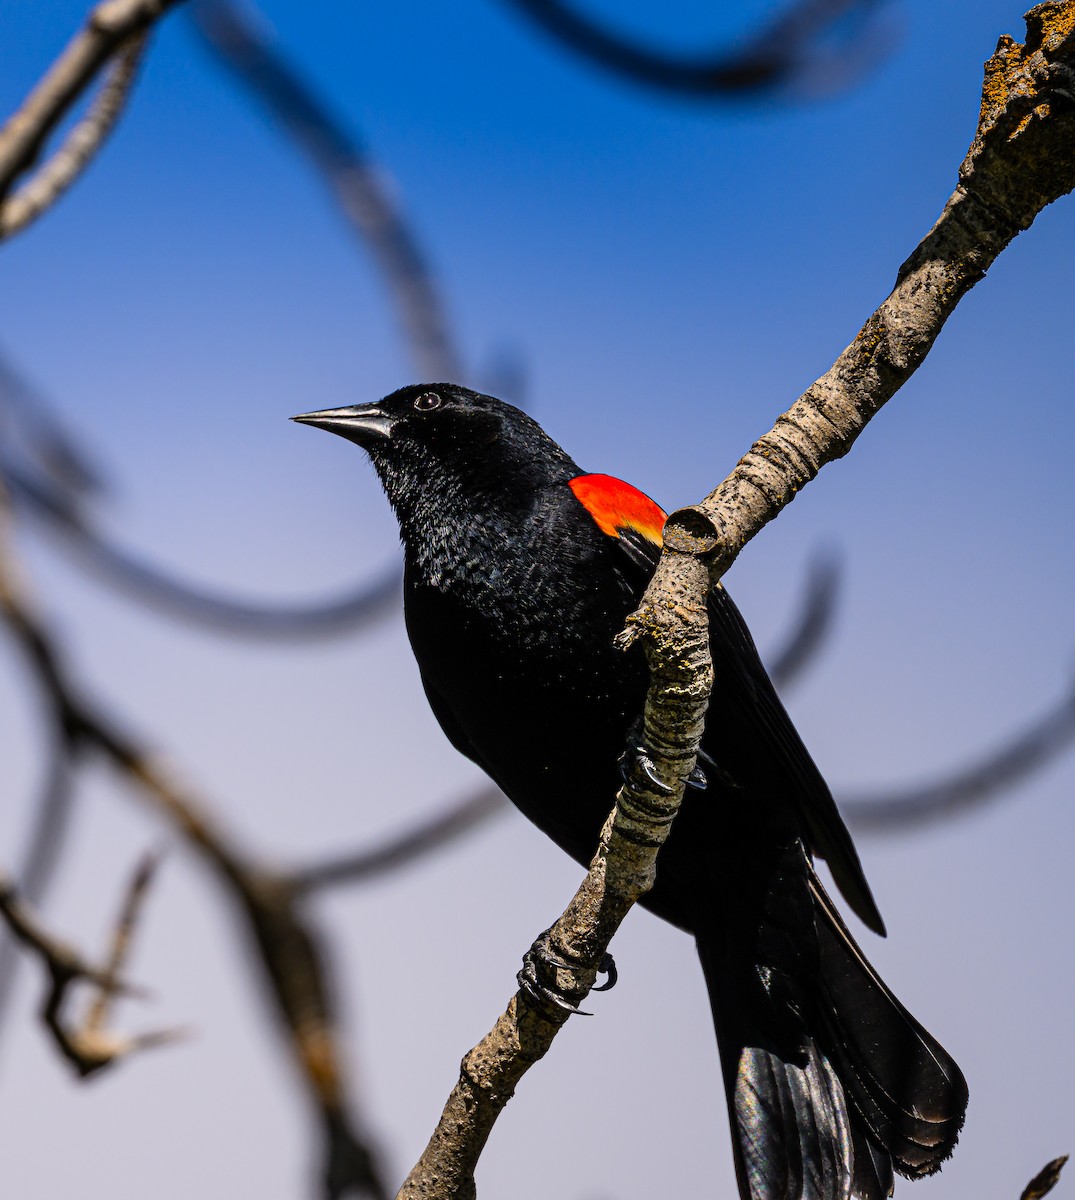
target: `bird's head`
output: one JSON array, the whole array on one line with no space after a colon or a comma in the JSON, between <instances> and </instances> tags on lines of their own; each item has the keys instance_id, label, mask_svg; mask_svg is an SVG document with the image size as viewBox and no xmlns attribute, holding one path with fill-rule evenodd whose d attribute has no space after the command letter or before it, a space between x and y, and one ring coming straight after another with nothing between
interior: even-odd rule
<instances>
[{"instance_id":1,"label":"bird's head","mask_svg":"<svg viewBox=\"0 0 1075 1200\"><path fill-rule=\"evenodd\" d=\"M407 386L374 403L319 411L295 416L293 420L338 434L366 450L407 535L415 517L428 517L431 505L444 514L459 496L485 495L502 508L516 498L529 501L536 488L572 478L580 470L531 418L512 405L454 384L440 383Z\"/></svg>"}]
</instances>

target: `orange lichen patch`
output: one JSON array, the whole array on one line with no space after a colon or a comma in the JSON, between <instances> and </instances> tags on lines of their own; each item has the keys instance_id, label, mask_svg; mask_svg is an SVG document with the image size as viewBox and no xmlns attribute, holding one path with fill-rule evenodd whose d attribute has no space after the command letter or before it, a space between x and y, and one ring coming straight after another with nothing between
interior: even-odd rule
<instances>
[{"instance_id":1,"label":"orange lichen patch","mask_svg":"<svg viewBox=\"0 0 1075 1200\"><path fill-rule=\"evenodd\" d=\"M1075 33L1075 5L1069 0L1053 0L1053 2L1040 4L1026 14L1028 33L1028 44L1039 47L1047 53L1056 50L1064 40Z\"/></svg>"},{"instance_id":2,"label":"orange lichen patch","mask_svg":"<svg viewBox=\"0 0 1075 1200\"><path fill-rule=\"evenodd\" d=\"M607 475L593 474L576 477L568 485L582 505L586 508L601 530L608 536L619 537L622 531L630 529L636 531L656 546L663 543L662 531L667 516L656 503L642 492L621 480Z\"/></svg>"},{"instance_id":3,"label":"orange lichen patch","mask_svg":"<svg viewBox=\"0 0 1075 1200\"><path fill-rule=\"evenodd\" d=\"M993 56L985 63L982 95L979 119L979 128L994 118L996 113L1005 106L1009 98L1010 88L1008 73L1011 66L1020 63L1023 47L1008 35L1002 35L998 41L997 48Z\"/></svg>"},{"instance_id":4,"label":"orange lichen patch","mask_svg":"<svg viewBox=\"0 0 1075 1200\"><path fill-rule=\"evenodd\" d=\"M979 118L979 136L996 121L1014 95L1030 96L1035 90L1033 63L1039 53L1047 61L1070 56L1071 48L1065 44L1075 37L1075 0L1053 0L1037 6L1026 14L1027 42L1023 46L1007 35L1001 36L994 54L985 65L981 108ZM1017 132L1021 132L1028 122L1023 119Z\"/></svg>"}]
</instances>

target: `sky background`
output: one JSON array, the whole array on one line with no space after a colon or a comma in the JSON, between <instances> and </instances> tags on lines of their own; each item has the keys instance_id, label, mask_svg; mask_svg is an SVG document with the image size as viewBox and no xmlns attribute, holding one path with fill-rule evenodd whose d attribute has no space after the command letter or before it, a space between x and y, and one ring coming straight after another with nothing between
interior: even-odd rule
<instances>
[{"instance_id":1,"label":"sky background","mask_svg":"<svg viewBox=\"0 0 1075 1200\"><path fill-rule=\"evenodd\" d=\"M890 4L892 53L854 88L826 98L709 104L670 98L612 78L560 50L507 5L485 0L372 4L266 2L262 8L283 47L373 153L431 260L474 385L507 353L526 363L531 410L586 469L623 475L671 508L699 499L851 339L942 208L974 129L983 63L1001 33L1024 36L1019 5L999 0ZM0 249L0 347L75 430L110 482L101 515L122 540L192 580L255 599L310 600L379 574L400 556L392 515L357 449L286 421L293 412L368 401L415 379L370 259L291 146L211 60L179 11L159 28L128 116L89 173L47 217ZM1069 198L1048 209L961 304L922 369L872 423L847 460L833 465L741 556L728 581L764 652L792 624L810 557L832 547L845 563L837 630L811 674L786 699L833 791L892 790L954 771L1060 700L1075 670L1072 622L1071 332L1075 207ZM191 630L115 597L29 525L18 542L34 587L87 687L159 747L246 843L283 865L366 844L475 787L476 769L453 752L427 710L398 615L366 635L278 646ZM179 848L164 863L131 970L157 1001L123 1010L123 1027L193 1026L196 1036L77 1087L33 1021L40 972L26 968L0 1046L0 1192L13 1198L289 1198L313 1195L309 1114L247 969L246 952L213 881ZM1067 756L987 811L932 830L859 842L890 936L862 942L891 987L964 1066L972 1094L957 1154L934 1181L896 1187L917 1200L1012 1200L1047 1159L1075 1149L1072 928L1075 756ZM419 868L324 900L360 1105L400 1180L424 1145L465 1053L503 1009L522 953L570 899L580 871L512 812ZM702 978L688 939L639 911L613 943L622 979L525 1080L494 1132L477 1177L481 1196L605 1200L734 1193L723 1098ZM132 863L164 830L123 784L101 769L86 777L48 920L87 950L99 945ZM40 713L17 655L0 641L0 864L13 865L41 767ZM71 0L14 0L0 7L0 113L10 113L81 21L84 6ZM587 1L586 8L672 49L705 46L748 31L769 6Z\"/></svg>"}]
</instances>

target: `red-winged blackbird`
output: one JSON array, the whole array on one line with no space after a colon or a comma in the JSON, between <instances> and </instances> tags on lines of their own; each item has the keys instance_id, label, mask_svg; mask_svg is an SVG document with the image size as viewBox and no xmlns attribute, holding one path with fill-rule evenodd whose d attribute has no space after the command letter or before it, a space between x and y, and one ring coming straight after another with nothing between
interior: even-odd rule
<instances>
[{"instance_id":1,"label":"red-winged blackbird","mask_svg":"<svg viewBox=\"0 0 1075 1200\"><path fill-rule=\"evenodd\" d=\"M967 1102L966 1084L955 1062L890 993L857 946L813 870L813 856L825 858L847 903L873 931L885 931L852 842L830 794L764 671L745 623L723 587L716 587L708 605L715 682L702 749L705 790L690 790L658 860L656 886L640 903L695 937L708 987L722 1060L740 1191L745 1200L879 1200L892 1191L893 1170L913 1179L936 1171L955 1145ZM483 768L525 815L584 866L590 861L621 781L619 762L643 703L648 676L641 652L615 650L612 640L637 605L659 555L664 514L647 496L610 476L585 474L526 414L502 402L452 384L402 388L379 403L307 414L295 419L339 434L366 449L399 520L405 551L405 620L429 702L452 745Z\"/></svg>"}]
</instances>

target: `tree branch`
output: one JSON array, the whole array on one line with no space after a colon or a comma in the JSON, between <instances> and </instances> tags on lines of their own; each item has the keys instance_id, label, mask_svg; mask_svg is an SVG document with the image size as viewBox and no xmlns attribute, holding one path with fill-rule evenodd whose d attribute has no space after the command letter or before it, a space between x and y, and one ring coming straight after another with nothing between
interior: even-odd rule
<instances>
[{"instance_id":1,"label":"tree branch","mask_svg":"<svg viewBox=\"0 0 1075 1200\"><path fill-rule=\"evenodd\" d=\"M396 613L403 572L394 565L382 571L369 582L354 586L338 597L293 604L258 603L199 587L117 544L95 526L85 500L86 494L101 489L100 479L77 443L47 412L41 399L0 355L0 417L7 418L0 443L0 476L14 504L57 532L90 570L121 592L172 617L230 635L277 639L319 637L358 629Z\"/></svg>"},{"instance_id":2,"label":"tree branch","mask_svg":"<svg viewBox=\"0 0 1075 1200\"><path fill-rule=\"evenodd\" d=\"M1008 242L1053 200L1075 187L1075 106L1072 102L1075 56L1075 0L1036 6L1028 15L1026 47L1005 36L987 65L977 134L959 173L959 184L936 225L900 271L895 289L826 376L813 385L739 463L730 477L699 505L672 514L665 527L665 546L656 574L619 644L642 640L652 674L644 714L643 747L668 795L633 777L621 792L584 885L550 934L555 955L580 964L580 971L557 974L583 994L593 982L595 965L627 908L648 886L659 846L676 811L703 732L713 668L709 653L706 596L746 543L829 462L846 453L869 420L919 366L951 311ZM566 1015L536 1012L524 996L517 993L489 1036L464 1059L459 1079L430 1142L399 1194L401 1198L473 1197L473 1169L494 1122L526 1069L545 1053Z\"/></svg>"},{"instance_id":3,"label":"tree branch","mask_svg":"<svg viewBox=\"0 0 1075 1200\"><path fill-rule=\"evenodd\" d=\"M69 133L61 146L30 180L0 206L0 241L22 230L45 211L67 190L96 154L112 131L126 104L148 42L148 31L134 36L116 55L108 70L108 74L88 113Z\"/></svg>"},{"instance_id":4,"label":"tree branch","mask_svg":"<svg viewBox=\"0 0 1075 1200\"><path fill-rule=\"evenodd\" d=\"M92 10L83 29L75 36L18 110L0 130L0 201L6 200L17 179L35 164L49 135L109 60L134 37L145 32L180 0L105 0Z\"/></svg>"},{"instance_id":5,"label":"tree branch","mask_svg":"<svg viewBox=\"0 0 1075 1200\"><path fill-rule=\"evenodd\" d=\"M297 894L305 896L328 887L366 882L426 856L485 822L489 817L507 810L508 802L498 787L491 785L376 846L305 868L292 874L291 885Z\"/></svg>"},{"instance_id":6,"label":"tree branch","mask_svg":"<svg viewBox=\"0 0 1075 1200\"><path fill-rule=\"evenodd\" d=\"M50 978L40 1016L61 1052L83 1078L97 1073L138 1050L169 1043L182 1035L177 1031L161 1031L128 1037L108 1033L103 1026L111 1002L119 995L133 995L136 991L121 981L120 974L152 870L145 862L134 876L113 935L108 964L102 969L91 966L73 948L51 936L4 876L0 875L0 913L14 937L40 958ZM82 1025L70 1026L62 1019L71 986L85 980L98 990Z\"/></svg>"},{"instance_id":7,"label":"tree branch","mask_svg":"<svg viewBox=\"0 0 1075 1200\"><path fill-rule=\"evenodd\" d=\"M54 720L56 728L52 735L52 745L47 755L42 791L31 815L31 829L17 878L20 893L29 904L39 905L51 881L62 844L68 828L73 796L73 782L77 745ZM19 961L13 938L4 935L0 939L0 1031L3 1025L13 991Z\"/></svg>"},{"instance_id":8,"label":"tree branch","mask_svg":"<svg viewBox=\"0 0 1075 1200\"><path fill-rule=\"evenodd\" d=\"M628 79L674 93L702 97L740 96L788 83L809 63L820 42L851 17L867 17L878 5L878 0L796 0L783 15L762 28L739 52L722 51L694 57L662 54L608 30L571 8L564 0L510 0L562 44L591 61ZM847 64L854 56L854 45L842 47L843 79L847 74Z\"/></svg>"},{"instance_id":9,"label":"tree branch","mask_svg":"<svg viewBox=\"0 0 1075 1200\"><path fill-rule=\"evenodd\" d=\"M767 670L772 681L779 690L789 686L798 680L814 660L832 629L836 608L840 577L839 559L832 552L815 555L809 564L804 592L796 622L780 648L767 657Z\"/></svg>"},{"instance_id":10,"label":"tree branch","mask_svg":"<svg viewBox=\"0 0 1075 1200\"><path fill-rule=\"evenodd\" d=\"M924 825L950 819L979 809L1054 759L1061 751L1075 742L1075 693L1073 689L1055 708L980 761L940 782L874 797L840 795L840 807L852 829L866 833L912 831Z\"/></svg>"},{"instance_id":11,"label":"tree branch","mask_svg":"<svg viewBox=\"0 0 1075 1200\"><path fill-rule=\"evenodd\" d=\"M26 657L56 716L80 744L108 760L211 866L243 916L247 932L256 946L265 984L320 1120L325 1140L324 1177L327 1197L339 1197L346 1191L375 1200L388 1196L370 1140L359 1133L350 1113L351 1103L338 1044L337 1021L327 979L325 948L286 877L253 864L203 806L170 778L165 768L138 740L84 699L71 682L54 640L33 612L0 537L0 614ZM3 534L3 497L0 493L0 530Z\"/></svg>"},{"instance_id":12,"label":"tree branch","mask_svg":"<svg viewBox=\"0 0 1075 1200\"><path fill-rule=\"evenodd\" d=\"M394 302L420 377L433 381L459 379L461 370L459 355L449 336L447 318L423 252L363 148L268 39L229 0L194 0L189 11L199 34L218 60L290 135L297 148L312 162L335 196L344 215L370 249Z\"/></svg>"}]
</instances>

